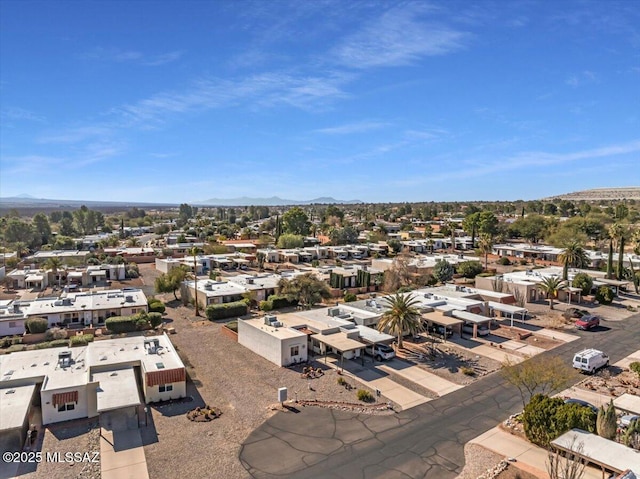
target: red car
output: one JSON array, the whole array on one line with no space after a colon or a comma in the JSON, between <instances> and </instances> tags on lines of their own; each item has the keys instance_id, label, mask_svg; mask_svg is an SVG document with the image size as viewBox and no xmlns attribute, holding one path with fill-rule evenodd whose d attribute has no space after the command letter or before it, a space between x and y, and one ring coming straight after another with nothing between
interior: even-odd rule
<instances>
[{"instance_id":1,"label":"red car","mask_svg":"<svg viewBox=\"0 0 640 479\"><path fill-rule=\"evenodd\" d=\"M576 321L575 325L577 329L586 330L594 328L599 326L600 322L600 318L597 316L589 315L585 315Z\"/></svg>"}]
</instances>

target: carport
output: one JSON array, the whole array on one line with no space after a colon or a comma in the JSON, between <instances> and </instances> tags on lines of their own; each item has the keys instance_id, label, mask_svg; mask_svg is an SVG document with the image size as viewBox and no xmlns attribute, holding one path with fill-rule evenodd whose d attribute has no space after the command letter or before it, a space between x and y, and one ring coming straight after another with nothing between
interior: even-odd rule
<instances>
[{"instance_id":1,"label":"carport","mask_svg":"<svg viewBox=\"0 0 640 479\"><path fill-rule=\"evenodd\" d=\"M503 315L508 314L511 320L511 326L513 327L514 314L521 314L521 322L525 323L524 320L528 311L526 308L522 308L517 306L489 301L488 304L490 311L492 314L496 311L499 311Z\"/></svg>"},{"instance_id":2,"label":"carport","mask_svg":"<svg viewBox=\"0 0 640 479\"><path fill-rule=\"evenodd\" d=\"M607 285L613 287L617 296L619 289L626 289L629 285L629 281L623 281L611 279L603 278L599 278L596 280L594 280L593 285L596 286Z\"/></svg>"},{"instance_id":3,"label":"carport","mask_svg":"<svg viewBox=\"0 0 640 479\"><path fill-rule=\"evenodd\" d=\"M614 407L629 414L640 415L640 397L629 393L625 393L618 397L613 400Z\"/></svg>"},{"instance_id":4,"label":"carport","mask_svg":"<svg viewBox=\"0 0 640 479\"><path fill-rule=\"evenodd\" d=\"M141 403L139 390L135 372L133 367L92 373L90 381L99 383L96 393L96 409L100 416L100 424L107 429L116 430L128 429L138 426L137 408Z\"/></svg>"},{"instance_id":5,"label":"carport","mask_svg":"<svg viewBox=\"0 0 640 479\"><path fill-rule=\"evenodd\" d=\"M340 368L343 369L343 365L344 353L362 349L366 346L360 342L350 338L344 333L335 333L326 335L320 334L313 334L311 337L324 345L325 359L325 365L327 362L328 349L332 348L340 354Z\"/></svg>"},{"instance_id":6,"label":"carport","mask_svg":"<svg viewBox=\"0 0 640 479\"><path fill-rule=\"evenodd\" d=\"M490 325L492 318L473 313L466 311L454 310L452 313L454 317L461 319L466 323L471 323L473 326L473 332L472 337L477 339L477 334L478 326L485 324Z\"/></svg>"},{"instance_id":7,"label":"carport","mask_svg":"<svg viewBox=\"0 0 640 479\"><path fill-rule=\"evenodd\" d=\"M446 328L450 328L460 336L462 335L462 329L463 321L454 317L445 315L440 312L436 311L422 313L422 318L423 322L427 322L427 326L434 324L442 326Z\"/></svg>"},{"instance_id":8,"label":"carport","mask_svg":"<svg viewBox=\"0 0 640 479\"><path fill-rule=\"evenodd\" d=\"M579 429L572 429L551 442L552 448L561 451L574 454L575 456L600 467L602 471L602 478L605 479L605 472L609 471L621 474L629 470L633 471L636 475L640 474L640 468L638 465L638 453L633 449L618 443Z\"/></svg>"},{"instance_id":9,"label":"carport","mask_svg":"<svg viewBox=\"0 0 640 479\"><path fill-rule=\"evenodd\" d=\"M355 325L354 329L358 330L360 335L359 339L366 345L371 345L384 344L389 345L395 338L395 336L380 332L370 327L362 325ZM375 355L373 355L372 358L373 363L375 364ZM364 365L364 355L362 355L363 361Z\"/></svg>"}]
</instances>

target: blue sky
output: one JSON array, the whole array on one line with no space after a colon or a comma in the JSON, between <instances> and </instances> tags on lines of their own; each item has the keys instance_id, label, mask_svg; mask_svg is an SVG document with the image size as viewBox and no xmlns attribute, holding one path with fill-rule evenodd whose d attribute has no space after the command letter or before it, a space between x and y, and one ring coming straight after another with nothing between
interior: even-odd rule
<instances>
[{"instance_id":1,"label":"blue sky","mask_svg":"<svg viewBox=\"0 0 640 479\"><path fill-rule=\"evenodd\" d=\"M213 198L277 196L301 200L322 196L373 202L531 199L594 187L640 185L640 9L635 1L412 2L298 1L55 1L1 0L0 13L0 197L26 193L41 198L124 201L189 202Z\"/></svg>"}]
</instances>

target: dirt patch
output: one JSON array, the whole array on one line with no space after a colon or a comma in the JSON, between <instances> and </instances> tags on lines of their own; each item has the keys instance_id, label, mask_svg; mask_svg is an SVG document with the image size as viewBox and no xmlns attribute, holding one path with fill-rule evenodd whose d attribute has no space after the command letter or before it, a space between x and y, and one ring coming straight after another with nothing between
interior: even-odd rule
<instances>
[{"instance_id":1,"label":"dirt patch","mask_svg":"<svg viewBox=\"0 0 640 479\"><path fill-rule=\"evenodd\" d=\"M429 339L418 342L405 341L405 350L398 351L398 357L413 363L443 378L460 385L466 385L500 368L501 364L497 361L483 356L474 354L449 342L443 342L437 339Z\"/></svg>"},{"instance_id":2,"label":"dirt patch","mask_svg":"<svg viewBox=\"0 0 640 479\"><path fill-rule=\"evenodd\" d=\"M538 347L547 350L552 349L562 344L562 342L543 336L537 335L528 331L516 327L504 326L502 325L491 331L491 334L497 336L511 340L515 340L522 343Z\"/></svg>"},{"instance_id":3,"label":"dirt patch","mask_svg":"<svg viewBox=\"0 0 640 479\"><path fill-rule=\"evenodd\" d=\"M640 379L637 374L627 369L622 369L611 365L609 368L601 370L593 376L586 378L576 385L576 387L606 395L617 397L625 393L640 396Z\"/></svg>"}]
</instances>

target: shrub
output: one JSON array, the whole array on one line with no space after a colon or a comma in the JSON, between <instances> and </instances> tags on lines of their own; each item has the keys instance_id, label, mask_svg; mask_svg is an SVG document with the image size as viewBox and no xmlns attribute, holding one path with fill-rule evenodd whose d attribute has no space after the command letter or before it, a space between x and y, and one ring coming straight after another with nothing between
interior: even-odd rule
<instances>
[{"instance_id":1,"label":"shrub","mask_svg":"<svg viewBox=\"0 0 640 479\"><path fill-rule=\"evenodd\" d=\"M246 315L248 311L248 308L245 302L241 301L234 302L222 304L217 304L208 306L205 311L207 318L211 321Z\"/></svg>"},{"instance_id":2,"label":"shrub","mask_svg":"<svg viewBox=\"0 0 640 479\"><path fill-rule=\"evenodd\" d=\"M147 316L148 321L150 324L152 328L156 328L162 324L162 314L159 312L149 312Z\"/></svg>"},{"instance_id":3,"label":"shrub","mask_svg":"<svg viewBox=\"0 0 640 479\"><path fill-rule=\"evenodd\" d=\"M2 337L4 338L0 338L0 348L6 348L10 346L11 346L11 338L9 337Z\"/></svg>"},{"instance_id":4,"label":"shrub","mask_svg":"<svg viewBox=\"0 0 640 479\"><path fill-rule=\"evenodd\" d=\"M55 347L68 346L69 344L69 340L65 339L57 339L50 342L51 347ZM84 336L91 336L91 340L93 340L93 335L89 334Z\"/></svg>"},{"instance_id":5,"label":"shrub","mask_svg":"<svg viewBox=\"0 0 640 479\"><path fill-rule=\"evenodd\" d=\"M294 301L289 300L286 296L280 295L269 295L268 299L272 304L273 309L277 310L282 308L289 307L297 305L297 300L292 300Z\"/></svg>"},{"instance_id":6,"label":"shrub","mask_svg":"<svg viewBox=\"0 0 640 479\"><path fill-rule=\"evenodd\" d=\"M478 261L465 261L458 264L457 269L457 273L461 275L466 278L473 278L482 272L483 268L482 264Z\"/></svg>"},{"instance_id":7,"label":"shrub","mask_svg":"<svg viewBox=\"0 0 640 479\"><path fill-rule=\"evenodd\" d=\"M453 278L454 271L454 267L444 259L438 259L435 263L432 273L438 281L443 283L449 281Z\"/></svg>"},{"instance_id":8,"label":"shrub","mask_svg":"<svg viewBox=\"0 0 640 479\"><path fill-rule=\"evenodd\" d=\"M238 322L236 319L225 324L224 326L232 331L236 332L237 334L238 330Z\"/></svg>"},{"instance_id":9,"label":"shrub","mask_svg":"<svg viewBox=\"0 0 640 479\"><path fill-rule=\"evenodd\" d=\"M32 318L28 318L25 322L25 327L27 331L31 334L45 333L48 328L48 323L47 319L42 318L38 317L34 317Z\"/></svg>"},{"instance_id":10,"label":"shrub","mask_svg":"<svg viewBox=\"0 0 640 479\"><path fill-rule=\"evenodd\" d=\"M590 276L585 273L579 273L574 276L572 283L573 287L581 288L582 294L587 295L590 293L593 286L593 280Z\"/></svg>"},{"instance_id":11,"label":"shrub","mask_svg":"<svg viewBox=\"0 0 640 479\"><path fill-rule=\"evenodd\" d=\"M602 405L597 413L596 426L597 434L602 437L612 440L615 439L617 426L617 418L614 406L613 407L612 399L606 409Z\"/></svg>"},{"instance_id":12,"label":"shrub","mask_svg":"<svg viewBox=\"0 0 640 479\"><path fill-rule=\"evenodd\" d=\"M315 259L313 261L312 259L311 266L314 267L318 267L320 263L319 264L319 260Z\"/></svg>"},{"instance_id":13,"label":"shrub","mask_svg":"<svg viewBox=\"0 0 640 479\"><path fill-rule=\"evenodd\" d=\"M10 344L13 345L21 344L22 342L22 337L15 335L10 338Z\"/></svg>"},{"instance_id":14,"label":"shrub","mask_svg":"<svg viewBox=\"0 0 640 479\"><path fill-rule=\"evenodd\" d=\"M42 349L46 349L51 347L51 342L43 342L39 343L34 346L36 350Z\"/></svg>"},{"instance_id":15,"label":"shrub","mask_svg":"<svg viewBox=\"0 0 640 479\"><path fill-rule=\"evenodd\" d=\"M262 300L264 301L260 301L259 306L260 310L266 312L272 311L273 309L273 304L272 302L267 300Z\"/></svg>"},{"instance_id":16,"label":"shrub","mask_svg":"<svg viewBox=\"0 0 640 479\"><path fill-rule=\"evenodd\" d=\"M596 292L595 297L599 304L607 305L612 303L614 298L614 294L611 288L605 285L600 286Z\"/></svg>"},{"instance_id":17,"label":"shrub","mask_svg":"<svg viewBox=\"0 0 640 479\"><path fill-rule=\"evenodd\" d=\"M528 261L525 259L523 258L519 260L520 265L524 265L523 266L528 264Z\"/></svg>"},{"instance_id":18,"label":"shrub","mask_svg":"<svg viewBox=\"0 0 640 479\"><path fill-rule=\"evenodd\" d=\"M17 352L24 351L26 348L26 346L21 344L14 344L7 349L7 353Z\"/></svg>"},{"instance_id":19,"label":"shrub","mask_svg":"<svg viewBox=\"0 0 640 479\"><path fill-rule=\"evenodd\" d=\"M511 261L506 257L502 257L498 260L498 264L506 266L507 265L511 265Z\"/></svg>"},{"instance_id":20,"label":"shrub","mask_svg":"<svg viewBox=\"0 0 640 479\"><path fill-rule=\"evenodd\" d=\"M629 367L631 371L635 372L640 378L640 362L635 361L631 363Z\"/></svg>"},{"instance_id":21,"label":"shrub","mask_svg":"<svg viewBox=\"0 0 640 479\"><path fill-rule=\"evenodd\" d=\"M151 313L163 313L166 311L166 307L164 303L161 301L157 299L150 299L148 303L149 311Z\"/></svg>"},{"instance_id":22,"label":"shrub","mask_svg":"<svg viewBox=\"0 0 640 479\"><path fill-rule=\"evenodd\" d=\"M341 376L337 378L337 384L342 386L346 384L346 380L342 377Z\"/></svg>"},{"instance_id":23,"label":"shrub","mask_svg":"<svg viewBox=\"0 0 640 479\"><path fill-rule=\"evenodd\" d=\"M62 339L66 339L67 337L67 331L63 329L55 327L48 329L45 333L45 340L49 341Z\"/></svg>"},{"instance_id":24,"label":"shrub","mask_svg":"<svg viewBox=\"0 0 640 479\"><path fill-rule=\"evenodd\" d=\"M460 369L463 374L467 376L475 376L475 374L476 374L474 369L470 367L461 367Z\"/></svg>"},{"instance_id":25,"label":"shrub","mask_svg":"<svg viewBox=\"0 0 640 479\"><path fill-rule=\"evenodd\" d=\"M357 295L353 293L347 292L344 296L344 302L353 302L358 300Z\"/></svg>"},{"instance_id":26,"label":"shrub","mask_svg":"<svg viewBox=\"0 0 640 479\"><path fill-rule=\"evenodd\" d=\"M105 326L110 333L126 333L136 331L138 328L137 322L138 318L136 314L136 316L124 317L112 317L105 320Z\"/></svg>"},{"instance_id":27,"label":"shrub","mask_svg":"<svg viewBox=\"0 0 640 479\"><path fill-rule=\"evenodd\" d=\"M357 390L357 396L358 400L365 402L372 402L374 401L374 397L372 393L370 391L362 389Z\"/></svg>"},{"instance_id":28,"label":"shrub","mask_svg":"<svg viewBox=\"0 0 640 479\"><path fill-rule=\"evenodd\" d=\"M80 346L86 346L88 343L93 341L94 337L92 334L84 334L80 335L71 336L69 344L71 347Z\"/></svg>"}]
</instances>

